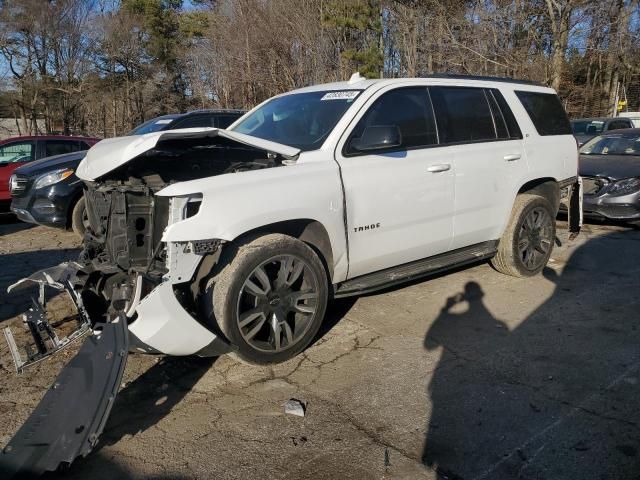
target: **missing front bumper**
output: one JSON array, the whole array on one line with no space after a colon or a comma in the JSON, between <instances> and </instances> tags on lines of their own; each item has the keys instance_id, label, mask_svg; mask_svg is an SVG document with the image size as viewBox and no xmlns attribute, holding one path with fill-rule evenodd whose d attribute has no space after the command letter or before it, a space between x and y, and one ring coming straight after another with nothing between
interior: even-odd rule
<instances>
[{"instance_id":1,"label":"missing front bumper","mask_svg":"<svg viewBox=\"0 0 640 480\"><path fill-rule=\"evenodd\" d=\"M63 369L32 414L0 453L0 478L7 479L29 478L40 475L48 471L55 471L59 466L70 463L79 456L86 456L95 446L103 430L117 394L126 364L128 347L127 320L122 315L111 322L95 324L91 335L86 339L79 352Z\"/></svg>"}]
</instances>

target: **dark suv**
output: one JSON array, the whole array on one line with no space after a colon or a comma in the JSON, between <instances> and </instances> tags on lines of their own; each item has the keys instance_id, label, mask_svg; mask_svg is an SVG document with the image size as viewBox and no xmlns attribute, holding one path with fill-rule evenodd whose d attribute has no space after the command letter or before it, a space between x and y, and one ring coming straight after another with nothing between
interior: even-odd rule
<instances>
[{"instance_id":1,"label":"dark suv","mask_svg":"<svg viewBox=\"0 0 640 480\"><path fill-rule=\"evenodd\" d=\"M22 221L62 228L70 228L80 235L84 235L86 221L85 206L83 195L83 182L76 177L75 170L85 155L87 146L81 151L52 157L33 162L16 169L9 183L12 198L11 209ZM160 116L143 123L127 135L140 135L157 131L199 127L225 128L245 113L240 110L200 110L182 114Z\"/></svg>"}]
</instances>

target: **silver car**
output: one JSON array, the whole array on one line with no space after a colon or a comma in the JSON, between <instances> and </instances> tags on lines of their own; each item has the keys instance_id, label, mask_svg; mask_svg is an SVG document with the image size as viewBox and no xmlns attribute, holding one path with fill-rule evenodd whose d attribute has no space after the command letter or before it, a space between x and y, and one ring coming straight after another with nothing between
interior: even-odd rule
<instances>
[{"instance_id":1,"label":"silver car","mask_svg":"<svg viewBox=\"0 0 640 480\"><path fill-rule=\"evenodd\" d=\"M586 217L597 217L605 219L640 222L640 129L625 129L604 134L593 138L580 148L579 174L583 179L584 190L583 209Z\"/></svg>"}]
</instances>

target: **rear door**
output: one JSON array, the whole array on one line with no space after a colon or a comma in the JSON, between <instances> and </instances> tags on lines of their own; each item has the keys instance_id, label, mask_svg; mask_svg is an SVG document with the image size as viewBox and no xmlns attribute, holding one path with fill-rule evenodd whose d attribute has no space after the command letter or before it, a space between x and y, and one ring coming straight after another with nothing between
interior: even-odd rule
<instances>
[{"instance_id":1,"label":"rear door","mask_svg":"<svg viewBox=\"0 0 640 480\"><path fill-rule=\"evenodd\" d=\"M339 143L335 156L340 166L345 193L347 230L349 249L349 278L409 262L441 253L449 249L453 232L454 174L452 160L437 145L438 139L433 113L426 85L400 88L386 88L372 97L354 121L355 127L347 131ZM359 152L350 147L353 139L359 138L366 127L398 125L402 136L402 144L397 148L372 152Z\"/></svg>"},{"instance_id":2,"label":"rear door","mask_svg":"<svg viewBox=\"0 0 640 480\"><path fill-rule=\"evenodd\" d=\"M455 207L452 250L499 238L504 223L505 209L510 210L512 204L513 186L526 174L527 168L521 133L513 116L499 90L461 86L433 86L430 90L436 116L441 145L446 145L443 149L455 164Z\"/></svg>"}]
</instances>

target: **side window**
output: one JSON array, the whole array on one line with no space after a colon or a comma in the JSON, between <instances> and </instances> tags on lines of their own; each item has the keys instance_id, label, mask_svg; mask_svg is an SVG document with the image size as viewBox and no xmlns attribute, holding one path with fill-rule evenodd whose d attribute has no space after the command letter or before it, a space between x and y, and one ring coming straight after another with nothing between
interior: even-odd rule
<instances>
[{"instance_id":1,"label":"side window","mask_svg":"<svg viewBox=\"0 0 640 480\"><path fill-rule=\"evenodd\" d=\"M480 88L456 87L431 87L430 91L438 124L438 130L441 143L455 143L474 142L486 140L493 140L497 139L492 114L484 90Z\"/></svg>"},{"instance_id":2,"label":"side window","mask_svg":"<svg viewBox=\"0 0 640 480\"><path fill-rule=\"evenodd\" d=\"M170 129L195 128L212 127L214 123L212 115L190 115L185 118L176 121L172 124Z\"/></svg>"},{"instance_id":3,"label":"side window","mask_svg":"<svg viewBox=\"0 0 640 480\"><path fill-rule=\"evenodd\" d=\"M241 117L240 113L235 115L220 115L216 117L216 124L217 128L220 128L225 129L231 125L236 120Z\"/></svg>"},{"instance_id":4,"label":"side window","mask_svg":"<svg viewBox=\"0 0 640 480\"><path fill-rule=\"evenodd\" d=\"M359 138L367 127L396 125L400 130L402 138L401 149L406 149L437 144L438 140L434 118L426 87L412 87L393 90L384 94L374 102L355 127L347 144L348 146L354 138ZM351 154L356 153L355 150L348 149L346 153Z\"/></svg>"},{"instance_id":5,"label":"side window","mask_svg":"<svg viewBox=\"0 0 640 480\"><path fill-rule=\"evenodd\" d=\"M77 150L79 151L88 150L92 146L87 143L83 141L79 141L78 144Z\"/></svg>"},{"instance_id":6,"label":"side window","mask_svg":"<svg viewBox=\"0 0 640 480\"><path fill-rule=\"evenodd\" d=\"M534 125L539 135L543 136L556 135L572 135L572 130L567 115L557 95L549 93L543 93L527 91L514 91L523 105Z\"/></svg>"},{"instance_id":7,"label":"side window","mask_svg":"<svg viewBox=\"0 0 640 480\"><path fill-rule=\"evenodd\" d=\"M59 155L72 152L79 150L78 143L77 141L53 140L47 140L45 143L45 157Z\"/></svg>"},{"instance_id":8,"label":"side window","mask_svg":"<svg viewBox=\"0 0 640 480\"><path fill-rule=\"evenodd\" d=\"M511 139L522 139L523 137L521 131L514 115L510 107L500 91L496 89L492 89L488 91L489 93L489 97L495 100L499 108L501 114L507 126L509 137Z\"/></svg>"},{"instance_id":9,"label":"side window","mask_svg":"<svg viewBox=\"0 0 640 480\"><path fill-rule=\"evenodd\" d=\"M617 120L616 121L612 121L609 125L608 130L612 130L628 128L632 128L628 121L622 120Z\"/></svg>"},{"instance_id":10,"label":"side window","mask_svg":"<svg viewBox=\"0 0 640 480\"><path fill-rule=\"evenodd\" d=\"M18 141L0 146L0 164L7 163L13 163L28 162L34 160L35 150L35 143L32 141Z\"/></svg>"}]
</instances>

